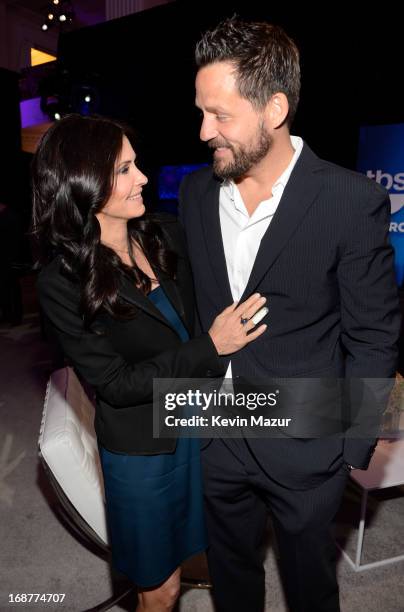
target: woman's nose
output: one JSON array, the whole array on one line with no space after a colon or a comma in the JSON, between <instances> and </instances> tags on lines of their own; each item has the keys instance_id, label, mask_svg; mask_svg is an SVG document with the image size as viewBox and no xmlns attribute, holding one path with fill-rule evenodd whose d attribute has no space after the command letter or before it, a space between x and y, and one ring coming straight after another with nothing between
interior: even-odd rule
<instances>
[{"instance_id":1,"label":"woman's nose","mask_svg":"<svg viewBox=\"0 0 404 612\"><path fill-rule=\"evenodd\" d=\"M136 178L136 184L137 184L142 186L147 184L148 183L148 179L146 175L144 175L139 169Z\"/></svg>"}]
</instances>

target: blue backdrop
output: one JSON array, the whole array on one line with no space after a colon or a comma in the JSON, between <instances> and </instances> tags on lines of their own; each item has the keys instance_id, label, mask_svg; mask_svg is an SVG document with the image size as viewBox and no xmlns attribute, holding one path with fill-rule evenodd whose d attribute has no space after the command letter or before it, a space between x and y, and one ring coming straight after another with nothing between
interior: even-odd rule
<instances>
[{"instance_id":1,"label":"blue backdrop","mask_svg":"<svg viewBox=\"0 0 404 612\"><path fill-rule=\"evenodd\" d=\"M404 124L393 124L389 125L369 126L360 128L360 134L358 160L358 170L383 185L390 192L391 208L390 238L395 251L395 265L397 281L400 287L404 284Z\"/></svg>"}]
</instances>

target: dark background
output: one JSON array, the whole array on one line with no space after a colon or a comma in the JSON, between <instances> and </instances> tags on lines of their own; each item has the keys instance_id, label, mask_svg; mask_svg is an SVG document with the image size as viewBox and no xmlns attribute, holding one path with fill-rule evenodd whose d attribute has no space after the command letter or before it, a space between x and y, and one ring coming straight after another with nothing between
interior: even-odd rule
<instances>
[{"instance_id":1,"label":"dark background","mask_svg":"<svg viewBox=\"0 0 404 612\"><path fill-rule=\"evenodd\" d=\"M401 41L403 37L402 26L397 12L366 9L362 14L354 16L348 4L330 4L314 11L306 6L297 10L286 3L280 8L265 7L265 2L206 2L202 4L188 0L164 6L61 36L58 55L69 91L68 81L73 80L75 92L70 100L75 111L82 87L93 87L96 99L93 110L108 115L128 120L137 129L143 162L149 172L163 164L191 163L211 160L206 146L199 143L199 118L194 106L194 75L193 52L195 43L203 29L236 12L245 19L261 19L282 25L295 40L301 52L302 68L302 89L300 106L292 131L306 139L317 154L348 167L355 168L359 125L404 122L404 97L402 83L404 63Z\"/></svg>"},{"instance_id":2,"label":"dark background","mask_svg":"<svg viewBox=\"0 0 404 612\"><path fill-rule=\"evenodd\" d=\"M388 2L375 8L365 7L354 16L351 3L328 4L316 9L307 4L297 9L285 2L281 8L256 0L227 2L223 0L199 2L192 0L179 1L122 18L60 35L57 68L54 75L43 82L41 89L44 96L56 96L60 100L62 112L94 112L125 120L134 126L137 134L137 150L140 165L149 177L148 201L152 206L157 200L156 178L160 165L211 162L207 146L199 142L199 116L194 106L194 47L200 33L220 20L235 13L246 19L261 19L282 25L295 40L301 52L302 74L301 103L291 132L303 137L318 155L347 167L356 168L359 129L361 125L404 122L404 88L402 84L404 69L402 10ZM0 198L23 210L24 219L29 219L30 199L28 177L29 156L20 154L18 94L18 75L0 69L0 109L3 120L0 153ZM84 94L92 95L91 105L83 105Z\"/></svg>"}]
</instances>

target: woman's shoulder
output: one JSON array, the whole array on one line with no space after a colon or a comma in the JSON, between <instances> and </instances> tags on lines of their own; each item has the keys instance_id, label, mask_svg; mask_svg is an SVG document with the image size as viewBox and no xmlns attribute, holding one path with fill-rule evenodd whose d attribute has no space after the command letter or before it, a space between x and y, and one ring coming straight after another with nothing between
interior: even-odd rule
<instances>
[{"instance_id":1,"label":"woman's shoulder","mask_svg":"<svg viewBox=\"0 0 404 612\"><path fill-rule=\"evenodd\" d=\"M59 279L61 275L61 267L62 259L60 255L58 255L45 264L39 266L39 271L37 279L37 284L41 286L55 279Z\"/></svg>"},{"instance_id":2,"label":"woman's shoulder","mask_svg":"<svg viewBox=\"0 0 404 612\"><path fill-rule=\"evenodd\" d=\"M69 280L63 272L62 257L58 255L41 267L38 275L36 284L38 293L40 298L59 291L71 293L77 293L77 285L71 280Z\"/></svg>"}]
</instances>

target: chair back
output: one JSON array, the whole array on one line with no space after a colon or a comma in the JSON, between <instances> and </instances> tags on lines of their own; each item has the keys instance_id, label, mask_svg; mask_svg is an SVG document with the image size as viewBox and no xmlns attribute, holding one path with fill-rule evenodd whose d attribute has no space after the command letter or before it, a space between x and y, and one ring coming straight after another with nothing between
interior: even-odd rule
<instances>
[{"instance_id":1,"label":"chair back","mask_svg":"<svg viewBox=\"0 0 404 612\"><path fill-rule=\"evenodd\" d=\"M104 544L108 545L108 534L106 521L103 480L94 426L94 406L88 397L73 370L69 366L53 372L47 386L39 438L40 455L60 489L83 520Z\"/></svg>"}]
</instances>

